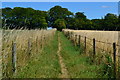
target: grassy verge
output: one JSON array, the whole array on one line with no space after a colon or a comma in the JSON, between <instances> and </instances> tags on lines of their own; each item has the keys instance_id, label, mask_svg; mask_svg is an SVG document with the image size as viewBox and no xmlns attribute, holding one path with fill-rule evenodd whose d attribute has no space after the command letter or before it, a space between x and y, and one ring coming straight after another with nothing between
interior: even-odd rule
<instances>
[{"instance_id":1,"label":"grassy verge","mask_svg":"<svg viewBox=\"0 0 120 80\"><path fill-rule=\"evenodd\" d=\"M13 42L17 45L15 46L14 47L15 50L14 53L16 53L16 60L15 62L16 66L15 70L18 72L20 72L22 68L26 66L28 64L29 60L30 60L36 56L37 55L39 55L43 49L44 45L48 43L47 42L51 41L53 38L54 37L53 34L55 31L55 29L51 30L3 30L2 43L2 50L1 48L2 52L2 72L3 78L9 78L13 77L15 73L14 72L13 65L14 67L13 61L11 60L15 59L15 56L13 55Z\"/></svg>"},{"instance_id":2,"label":"grassy verge","mask_svg":"<svg viewBox=\"0 0 120 80\"><path fill-rule=\"evenodd\" d=\"M18 72L16 77L19 78L57 78L59 76L60 72L60 68L58 60L57 52L58 48L58 46L57 33L54 38L50 41L48 41L48 43L44 48L42 52L38 54L35 55L38 55L31 60L30 61L27 66L26 66L19 72Z\"/></svg>"},{"instance_id":3,"label":"grassy verge","mask_svg":"<svg viewBox=\"0 0 120 80\"><path fill-rule=\"evenodd\" d=\"M96 78L97 77L96 74L97 76L97 71L99 68L99 66L95 65L91 65L86 62L87 58L88 57L84 54L79 53L83 51L76 50L76 49L71 42L72 41L70 41L65 37L63 33L60 33L61 45L61 49L62 47L61 51L62 49L61 53L64 60L64 64L65 63L68 70L69 74L71 78Z\"/></svg>"}]
</instances>

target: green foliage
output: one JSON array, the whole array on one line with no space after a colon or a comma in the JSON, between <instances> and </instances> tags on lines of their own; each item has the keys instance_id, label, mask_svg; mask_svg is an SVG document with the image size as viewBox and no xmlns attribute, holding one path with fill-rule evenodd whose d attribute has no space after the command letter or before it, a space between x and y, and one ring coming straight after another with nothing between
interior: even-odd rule
<instances>
[{"instance_id":1,"label":"green foliage","mask_svg":"<svg viewBox=\"0 0 120 80\"><path fill-rule=\"evenodd\" d=\"M114 14L110 13L106 14L103 18L99 19L94 19L90 20L86 18L88 17L83 13L85 12L77 12L74 14L66 8L62 8L61 6L55 6L50 9L51 10L45 11L35 10L31 8L26 8L18 7L12 8L14 9L7 7L2 9L2 18L3 22L2 23L2 27L6 29L8 28L12 29L14 28L18 29L21 28L34 29L38 28L43 29L41 28L46 29L47 27L51 27L56 28L57 26L55 25L57 20L61 19L62 22L62 25L64 25L64 22L66 26L66 28L72 29L83 30L111 30L115 31L118 30L119 32L120 28L120 15L118 16ZM64 20L63 22L62 20L63 18ZM64 27L62 26L64 29L65 27L65 25ZM62 28L58 29L61 30L61 29Z\"/></svg>"},{"instance_id":2,"label":"green foliage","mask_svg":"<svg viewBox=\"0 0 120 80\"><path fill-rule=\"evenodd\" d=\"M114 14L109 13L105 15L103 19L94 19L92 20L94 28L92 29L101 30L114 30L112 31L116 30L114 31L119 30L120 30L120 25L118 16Z\"/></svg>"},{"instance_id":3,"label":"green foliage","mask_svg":"<svg viewBox=\"0 0 120 80\"><path fill-rule=\"evenodd\" d=\"M98 77L107 78L114 78L114 73L115 75L114 70L114 65L112 61L112 59L107 53L104 58L104 61L101 61L101 64L98 64L102 67L98 70L98 76L97 74ZM102 57L101 60L103 59Z\"/></svg>"},{"instance_id":4,"label":"green foliage","mask_svg":"<svg viewBox=\"0 0 120 80\"><path fill-rule=\"evenodd\" d=\"M65 20L63 19L57 19L54 24L55 28L57 28L57 30L63 31L61 30L66 28Z\"/></svg>"},{"instance_id":5,"label":"green foliage","mask_svg":"<svg viewBox=\"0 0 120 80\"><path fill-rule=\"evenodd\" d=\"M3 13L2 12L3 22L3 26L4 28L8 28L9 26L10 29L17 28L15 29L24 28L30 29L41 28L39 29L43 28L46 29L47 27L47 21L46 20L47 16L47 12L38 10L35 10L31 8L24 8L20 7L16 7L12 9L10 8L4 8L2 9Z\"/></svg>"},{"instance_id":6,"label":"green foliage","mask_svg":"<svg viewBox=\"0 0 120 80\"><path fill-rule=\"evenodd\" d=\"M67 28L75 29L79 30L77 29L92 29L93 27L93 22L91 20L87 19L85 15L83 14L85 13L78 12L76 13L75 13L74 17L70 18L68 19L70 20L67 20L68 25Z\"/></svg>"},{"instance_id":7,"label":"green foliage","mask_svg":"<svg viewBox=\"0 0 120 80\"><path fill-rule=\"evenodd\" d=\"M55 6L51 8L48 12L49 18L49 23L50 21L49 26L55 27L54 26L54 22L58 19L65 19L73 15L74 14L67 9L68 8L63 8L60 6Z\"/></svg>"},{"instance_id":8,"label":"green foliage","mask_svg":"<svg viewBox=\"0 0 120 80\"><path fill-rule=\"evenodd\" d=\"M85 13L78 12L76 13L75 14L75 18L82 19L87 19L85 15L83 14Z\"/></svg>"},{"instance_id":9,"label":"green foliage","mask_svg":"<svg viewBox=\"0 0 120 80\"><path fill-rule=\"evenodd\" d=\"M115 78L114 68L114 64L111 57L109 55L105 53L99 53L99 54L94 57L96 58L93 58L93 55L89 55L86 60L88 64L93 65L95 64L99 66L99 68L97 72L97 75L96 76L100 78ZM92 54L92 51L90 51L89 54Z\"/></svg>"}]
</instances>

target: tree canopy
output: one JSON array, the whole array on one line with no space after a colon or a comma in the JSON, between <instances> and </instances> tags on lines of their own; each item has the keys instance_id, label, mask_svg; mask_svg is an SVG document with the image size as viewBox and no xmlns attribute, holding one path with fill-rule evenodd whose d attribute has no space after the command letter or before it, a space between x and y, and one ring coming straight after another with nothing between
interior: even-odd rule
<instances>
[{"instance_id":1,"label":"tree canopy","mask_svg":"<svg viewBox=\"0 0 120 80\"><path fill-rule=\"evenodd\" d=\"M91 19L93 20L87 19L87 16L83 13L85 12L76 12L75 14L70 11L66 8L62 8L61 6L54 6L49 10L47 11L35 10L32 8L15 7L13 9L9 7L3 8L2 9L2 28L7 29L21 29L19 28L26 29L47 29L45 28L49 27L58 28L56 29L61 30L65 28L81 30L120 30L120 15L118 16L114 14L110 13L106 14L103 18L99 19Z\"/></svg>"},{"instance_id":2,"label":"tree canopy","mask_svg":"<svg viewBox=\"0 0 120 80\"><path fill-rule=\"evenodd\" d=\"M45 28L43 29L47 28L47 21L46 20L48 16L46 11L35 10L31 8L24 8L20 7L16 7L12 9L10 8L3 8L2 11L3 25L4 29L5 28L9 27L10 29L17 28L17 29L20 28L32 29L39 28Z\"/></svg>"},{"instance_id":3,"label":"tree canopy","mask_svg":"<svg viewBox=\"0 0 120 80\"><path fill-rule=\"evenodd\" d=\"M65 20L63 19L57 19L54 23L54 27L55 25L58 30L63 31L61 30L66 28Z\"/></svg>"},{"instance_id":4,"label":"tree canopy","mask_svg":"<svg viewBox=\"0 0 120 80\"><path fill-rule=\"evenodd\" d=\"M49 21L50 25L48 25L56 28L56 24L55 26L54 23L57 19L62 19L67 20L65 19L73 15L74 14L67 9L68 8L63 8L60 6L56 6L52 8L48 11L49 19Z\"/></svg>"}]
</instances>

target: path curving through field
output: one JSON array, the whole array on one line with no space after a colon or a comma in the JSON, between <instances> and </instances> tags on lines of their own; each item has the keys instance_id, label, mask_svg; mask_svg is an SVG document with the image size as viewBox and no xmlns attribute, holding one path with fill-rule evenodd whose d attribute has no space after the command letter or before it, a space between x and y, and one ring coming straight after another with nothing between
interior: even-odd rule
<instances>
[{"instance_id":1,"label":"path curving through field","mask_svg":"<svg viewBox=\"0 0 120 80\"><path fill-rule=\"evenodd\" d=\"M61 55L61 44L59 34L58 32L58 49L57 54L59 59L59 63L61 68L61 73L60 78L70 78L68 74L68 71L63 61L63 59Z\"/></svg>"}]
</instances>

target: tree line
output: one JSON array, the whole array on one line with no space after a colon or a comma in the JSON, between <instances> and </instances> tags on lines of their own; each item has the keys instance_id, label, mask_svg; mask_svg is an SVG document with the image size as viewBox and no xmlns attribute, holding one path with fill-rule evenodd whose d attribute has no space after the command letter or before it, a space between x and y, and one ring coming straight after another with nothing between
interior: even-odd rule
<instances>
[{"instance_id":1,"label":"tree line","mask_svg":"<svg viewBox=\"0 0 120 80\"><path fill-rule=\"evenodd\" d=\"M61 30L65 28L79 30L108 30L119 31L120 29L120 15L118 16L114 14L110 13L106 14L103 18L99 19L91 19L93 20L87 19L87 16L83 13L85 12L76 12L75 14L70 11L66 8L62 8L61 6L55 6L50 9L51 10L46 11L36 10L32 8L15 7L13 9L9 7L3 8L2 9L2 28L5 29L47 29L47 27L58 28L56 29Z\"/></svg>"}]
</instances>

